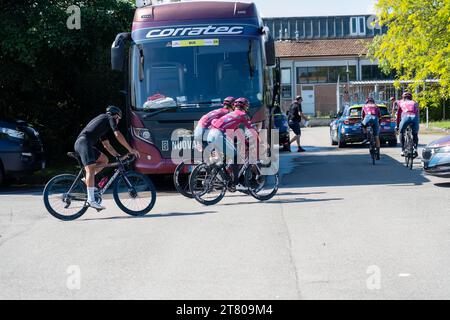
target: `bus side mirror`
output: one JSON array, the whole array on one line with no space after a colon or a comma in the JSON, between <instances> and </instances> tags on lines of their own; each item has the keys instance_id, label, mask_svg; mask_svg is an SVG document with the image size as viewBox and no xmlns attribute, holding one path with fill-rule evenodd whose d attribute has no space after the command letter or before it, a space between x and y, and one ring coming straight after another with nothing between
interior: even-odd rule
<instances>
[{"instance_id":1,"label":"bus side mirror","mask_svg":"<svg viewBox=\"0 0 450 320\"><path fill-rule=\"evenodd\" d=\"M267 40L265 43L266 61L267 59L266 64L267 66L272 67L276 65L276 59L275 42L272 36L270 35L269 35Z\"/></svg>"},{"instance_id":2,"label":"bus side mirror","mask_svg":"<svg viewBox=\"0 0 450 320\"><path fill-rule=\"evenodd\" d=\"M129 33L121 33L116 36L115 40L112 45L111 50L111 64L112 70L121 71L123 71L124 67L125 59L125 46L127 42L131 39L131 34Z\"/></svg>"}]
</instances>

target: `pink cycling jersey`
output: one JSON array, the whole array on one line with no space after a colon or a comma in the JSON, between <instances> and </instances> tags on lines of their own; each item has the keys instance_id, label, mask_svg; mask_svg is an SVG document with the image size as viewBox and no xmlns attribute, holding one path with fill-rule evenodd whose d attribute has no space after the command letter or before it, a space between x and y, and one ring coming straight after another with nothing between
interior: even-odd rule
<instances>
[{"instance_id":1,"label":"pink cycling jersey","mask_svg":"<svg viewBox=\"0 0 450 320\"><path fill-rule=\"evenodd\" d=\"M228 130L234 130L238 129L240 125L244 125L246 129L249 129L253 136L257 135L256 132L252 126L251 122L245 111L240 110L236 110L218 119L212 121L211 129L216 129L221 131L225 133Z\"/></svg>"},{"instance_id":2,"label":"pink cycling jersey","mask_svg":"<svg viewBox=\"0 0 450 320\"><path fill-rule=\"evenodd\" d=\"M418 103L412 100L404 100L398 102L397 121L397 125L400 123L403 115L413 115L418 116L419 114L419 107Z\"/></svg>"},{"instance_id":3,"label":"pink cycling jersey","mask_svg":"<svg viewBox=\"0 0 450 320\"><path fill-rule=\"evenodd\" d=\"M229 110L226 108L221 108L212 111L208 113L201 118L198 123L198 127L199 127L203 129L207 129L210 127L213 120L218 119L228 114Z\"/></svg>"},{"instance_id":4,"label":"pink cycling jersey","mask_svg":"<svg viewBox=\"0 0 450 320\"><path fill-rule=\"evenodd\" d=\"M363 107L362 112L362 118L364 119L367 115L371 115L376 116L380 119L381 118L381 114L380 110L378 106L374 104L367 104Z\"/></svg>"}]
</instances>

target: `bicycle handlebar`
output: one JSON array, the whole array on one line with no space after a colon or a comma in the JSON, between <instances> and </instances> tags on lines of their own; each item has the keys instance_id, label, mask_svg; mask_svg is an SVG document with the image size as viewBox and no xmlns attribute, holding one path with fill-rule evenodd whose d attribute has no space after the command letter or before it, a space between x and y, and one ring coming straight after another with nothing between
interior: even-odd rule
<instances>
[{"instance_id":1,"label":"bicycle handlebar","mask_svg":"<svg viewBox=\"0 0 450 320\"><path fill-rule=\"evenodd\" d=\"M136 156L133 154L129 153L117 158L116 156L116 160L121 163L124 164L129 164L135 161L136 160Z\"/></svg>"}]
</instances>

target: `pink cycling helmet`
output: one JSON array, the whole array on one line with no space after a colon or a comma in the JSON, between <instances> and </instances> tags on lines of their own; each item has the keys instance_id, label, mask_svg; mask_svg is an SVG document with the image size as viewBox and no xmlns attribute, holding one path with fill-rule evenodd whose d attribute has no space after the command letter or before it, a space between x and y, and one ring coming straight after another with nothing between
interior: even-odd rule
<instances>
[{"instance_id":1,"label":"pink cycling helmet","mask_svg":"<svg viewBox=\"0 0 450 320\"><path fill-rule=\"evenodd\" d=\"M225 98L223 102L223 106L226 107L233 107L234 101L235 103L235 98L230 96L230 97Z\"/></svg>"},{"instance_id":2,"label":"pink cycling helmet","mask_svg":"<svg viewBox=\"0 0 450 320\"><path fill-rule=\"evenodd\" d=\"M412 93L408 92L404 92L402 96L402 98L406 99L404 98L406 98L410 100L412 100Z\"/></svg>"},{"instance_id":3,"label":"pink cycling helmet","mask_svg":"<svg viewBox=\"0 0 450 320\"><path fill-rule=\"evenodd\" d=\"M236 107L247 110L249 106L249 101L245 98L239 98L235 100L234 105Z\"/></svg>"},{"instance_id":4,"label":"pink cycling helmet","mask_svg":"<svg viewBox=\"0 0 450 320\"><path fill-rule=\"evenodd\" d=\"M375 101L373 97L368 97L366 101L366 104L371 103L375 103Z\"/></svg>"}]
</instances>

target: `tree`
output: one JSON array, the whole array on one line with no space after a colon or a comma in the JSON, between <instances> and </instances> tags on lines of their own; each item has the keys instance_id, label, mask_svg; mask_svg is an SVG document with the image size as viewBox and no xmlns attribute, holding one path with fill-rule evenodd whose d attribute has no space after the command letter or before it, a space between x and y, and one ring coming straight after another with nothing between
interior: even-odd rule
<instances>
[{"instance_id":1,"label":"tree","mask_svg":"<svg viewBox=\"0 0 450 320\"><path fill-rule=\"evenodd\" d=\"M123 104L124 100L119 91L123 86L123 76L110 70L110 46L118 32L130 31L134 12L133 1L117 0L57 0L39 1L35 0L7 1L0 0L0 80L0 119L4 117L22 119L38 127L43 138L48 160L60 160L64 153L73 149L73 144L76 137L90 118L103 111L108 104ZM66 10L73 5L80 7L81 21L81 30L68 28L67 21L70 15Z\"/></svg>"},{"instance_id":2,"label":"tree","mask_svg":"<svg viewBox=\"0 0 450 320\"><path fill-rule=\"evenodd\" d=\"M427 79L440 79L439 85L429 85L426 90L420 92L418 99L424 105L429 105L435 103L441 99L450 99L450 0L379 0L376 5L380 24L388 27L387 33L375 38L369 49L369 55L379 60L379 64L383 71L387 73L395 71L399 80L412 80L421 81ZM410 90L423 89L423 82L416 82L410 85Z\"/></svg>"}]
</instances>

